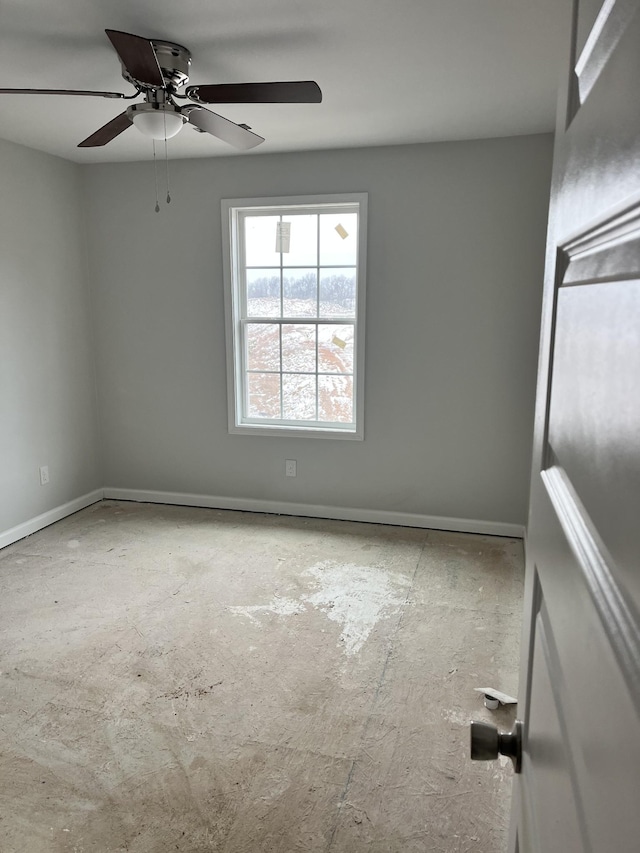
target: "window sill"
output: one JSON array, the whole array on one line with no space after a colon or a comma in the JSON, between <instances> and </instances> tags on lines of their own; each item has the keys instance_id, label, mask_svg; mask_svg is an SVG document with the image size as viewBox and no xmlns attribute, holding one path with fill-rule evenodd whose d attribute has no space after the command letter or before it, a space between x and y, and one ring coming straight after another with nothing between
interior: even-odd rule
<instances>
[{"instance_id":1,"label":"window sill","mask_svg":"<svg viewBox=\"0 0 640 853\"><path fill-rule=\"evenodd\" d=\"M362 430L326 429L285 426L244 424L229 426L229 433L236 435L266 436L273 437L296 438L330 439L363 441L364 437Z\"/></svg>"}]
</instances>

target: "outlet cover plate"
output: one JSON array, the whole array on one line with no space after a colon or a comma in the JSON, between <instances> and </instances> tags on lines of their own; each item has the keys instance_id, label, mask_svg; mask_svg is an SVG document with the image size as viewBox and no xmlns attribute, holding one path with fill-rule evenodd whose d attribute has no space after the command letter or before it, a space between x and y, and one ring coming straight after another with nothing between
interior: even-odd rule
<instances>
[{"instance_id":1,"label":"outlet cover plate","mask_svg":"<svg viewBox=\"0 0 640 853\"><path fill-rule=\"evenodd\" d=\"M297 477L297 464L296 460L285 460L285 473L287 477Z\"/></svg>"}]
</instances>

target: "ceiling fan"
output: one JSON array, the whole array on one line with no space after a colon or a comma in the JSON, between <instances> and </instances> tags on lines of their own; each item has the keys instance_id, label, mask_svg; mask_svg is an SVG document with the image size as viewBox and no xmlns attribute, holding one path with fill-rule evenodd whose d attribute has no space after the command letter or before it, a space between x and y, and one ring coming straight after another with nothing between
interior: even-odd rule
<instances>
[{"instance_id":1,"label":"ceiling fan","mask_svg":"<svg viewBox=\"0 0 640 853\"><path fill-rule=\"evenodd\" d=\"M265 141L245 124L237 124L205 108L204 104L289 103L320 103L323 95L316 82L306 81L197 85L188 86L191 57L189 50L178 44L107 29L106 33L120 59L123 77L136 88L134 95L111 92L79 90L33 89L0 88L0 94L42 94L92 96L130 100L142 95L145 100L130 105L121 113L80 143L77 147L96 147L105 145L132 125L150 138L163 140L175 136L186 123L200 132L210 134L238 148L250 149ZM176 98L193 102L181 105L176 103ZM182 95L177 92L186 86Z\"/></svg>"}]
</instances>

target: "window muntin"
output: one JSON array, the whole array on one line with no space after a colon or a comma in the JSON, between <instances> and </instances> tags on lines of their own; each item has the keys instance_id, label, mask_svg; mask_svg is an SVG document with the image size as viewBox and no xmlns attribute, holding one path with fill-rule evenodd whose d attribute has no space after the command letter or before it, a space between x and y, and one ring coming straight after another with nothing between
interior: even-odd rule
<instances>
[{"instance_id":1,"label":"window muntin","mask_svg":"<svg viewBox=\"0 0 640 853\"><path fill-rule=\"evenodd\" d=\"M298 200L223 201L224 223L229 229L229 255L225 271L228 347L231 354L230 389L230 430L362 438L364 346L364 253L366 220L366 194ZM289 227L289 234L280 230L282 224Z\"/></svg>"}]
</instances>

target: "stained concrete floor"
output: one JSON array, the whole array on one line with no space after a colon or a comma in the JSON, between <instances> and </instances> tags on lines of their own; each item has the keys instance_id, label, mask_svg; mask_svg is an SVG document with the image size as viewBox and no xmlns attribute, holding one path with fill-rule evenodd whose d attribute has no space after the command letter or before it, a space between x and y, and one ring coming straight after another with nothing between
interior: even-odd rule
<instances>
[{"instance_id":1,"label":"stained concrete floor","mask_svg":"<svg viewBox=\"0 0 640 853\"><path fill-rule=\"evenodd\" d=\"M507 711L486 711L474 686L493 686L515 694L522 595L522 545L518 540L363 524L104 501L0 551L0 850L4 853L170 853L261 853L414 853L490 852L505 850L512 768L507 760L472 764L468 754L468 720L475 718L511 725Z\"/></svg>"}]
</instances>

